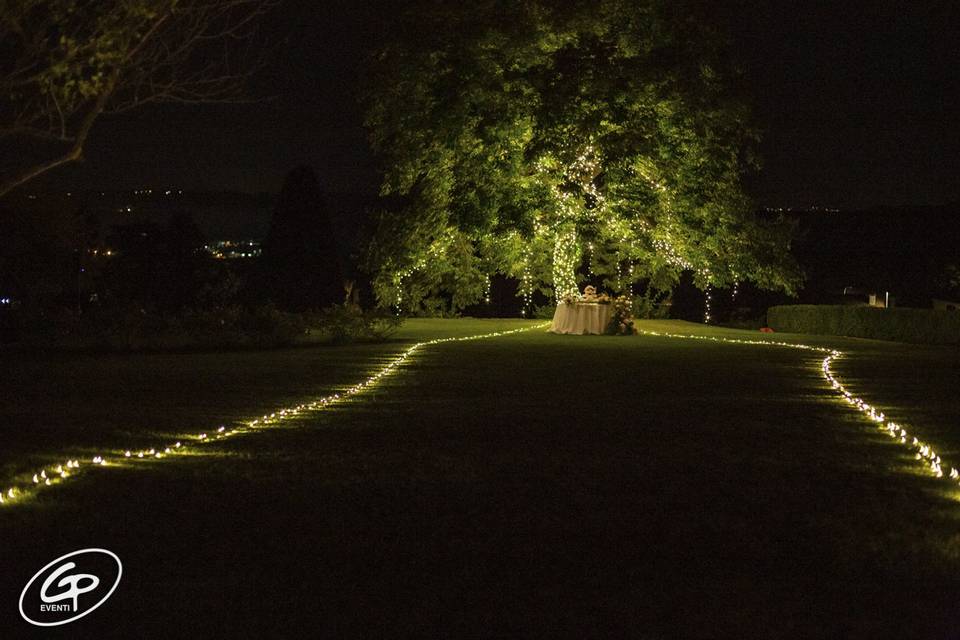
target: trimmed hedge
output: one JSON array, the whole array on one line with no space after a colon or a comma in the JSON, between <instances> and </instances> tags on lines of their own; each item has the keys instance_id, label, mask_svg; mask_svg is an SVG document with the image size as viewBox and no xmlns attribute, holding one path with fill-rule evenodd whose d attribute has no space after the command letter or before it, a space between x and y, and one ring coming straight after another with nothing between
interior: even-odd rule
<instances>
[{"instance_id":1,"label":"trimmed hedge","mask_svg":"<svg viewBox=\"0 0 960 640\"><path fill-rule=\"evenodd\" d=\"M927 344L960 344L960 312L907 308L893 308L887 309L864 306L832 305L787 305L770 307L767 312L767 324L777 332L786 332L844 336Z\"/></svg>"}]
</instances>

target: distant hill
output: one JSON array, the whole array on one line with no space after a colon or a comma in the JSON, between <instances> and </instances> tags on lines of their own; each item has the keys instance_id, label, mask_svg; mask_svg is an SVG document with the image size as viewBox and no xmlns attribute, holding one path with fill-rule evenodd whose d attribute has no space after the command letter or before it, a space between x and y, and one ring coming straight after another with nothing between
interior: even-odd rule
<instances>
[{"instance_id":1,"label":"distant hill","mask_svg":"<svg viewBox=\"0 0 960 640\"><path fill-rule=\"evenodd\" d=\"M824 213L820 212L790 213L799 225L792 249L806 272L808 280L800 299L805 302L825 302L841 294L844 287L856 287L876 292L890 291L902 305L928 306L930 298L938 296L937 280L946 265L960 261L960 203L935 206L885 207L864 211Z\"/></svg>"},{"instance_id":2,"label":"distant hill","mask_svg":"<svg viewBox=\"0 0 960 640\"><path fill-rule=\"evenodd\" d=\"M164 224L174 213L191 212L206 241L247 239L261 240L267 235L278 195L270 193L248 193L227 191L198 192L175 189L145 189L132 191L112 191L90 190L86 191L34 193L27 192L14 194L5 203L6 207L26 208L39 211L55 209L66 213L84 211L97 217L105 233L115 226L152 223ZM325 193L324 197L341 234L352 236L360 223L364 211L377 205L375 200L353 194Z\"/></svg>"}]
</instances>

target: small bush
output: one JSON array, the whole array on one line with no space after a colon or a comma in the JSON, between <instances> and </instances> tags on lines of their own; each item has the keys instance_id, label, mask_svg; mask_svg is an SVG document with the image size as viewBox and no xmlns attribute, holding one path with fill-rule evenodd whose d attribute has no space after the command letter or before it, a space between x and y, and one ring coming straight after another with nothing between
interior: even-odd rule
<instances>
[{"instance_id":1,"label":"small bush","mask_svg":"<svg viewBox=\"0 0 960 640\"><path fill-rule=\"evenodd\" d=\"M643 295L634 297L632 301L632 312L634 317L642 319L665 319L669 317L670 308L670 304L666 299L668 295L657 291L649 290Z\"/></svg>"},{"instance_id":2,"label":"small bush","mask_svg":"<svg viewBox=\"0 0 960 640\"><path fill-rule=\"evenodd\" d=\"M326 333L334 343L344 343L356 341L366 341L381 342L393 335L402 323L402 319L385 309L377 309L365 311L356 306L343 304L329 306L322 311L317 319L321 332Z\"/></svg>"},{"instance_id":3,"label":"small bush","mask_svg":"<svg viewBox=\"0 0 960 640\"><path fill-rule=\"evenodd\" d=\"M536 319L544 319L549 320L554 317L556 310L556 304L546 304L544 305L538 305L533 307L530 317Z\"/></svg>"},{"instance_id":4,"label":"small bush","mask_svg":"<svg viewBox=\"0 0 960 640\"><path fill-rule=\"evenodd\" d=\"M886 309L864 306L820 305L786 305L771 307L767 313L767 324L776 331L845 336L926 344L960 344L960 313L925 309L899 308Z\"/></svg>"},{"instance_id":5,"label":"small bush","mask_svg":"<svg viewBox=\"0 0 960 640\"><path fill-rule=\"evenodd\" d=\"M296 343L305 337L308 327L306 320L297 314L284 313L269 305L252 308L233 306L203 310L185 310L178 314L158 315L136 307L105 309L92 309L82 314L63 311L45 313L22 321L20 347L39 349L47 348L116 351L131 351L185 349L208 349L287 346Z\"/></svg>"},{"instance_id":6,"label":"small bush","mask_svg":"<svg viewBox=\"0 0 960 640\"><path fill-rule=\"evenodd\" d=\"M637 332L633 315L633 309L636 303L628 296L622 295L612 300L612 312L608 325L605 330L605 335L635 335Z\"/></svg>"}]
</instances>

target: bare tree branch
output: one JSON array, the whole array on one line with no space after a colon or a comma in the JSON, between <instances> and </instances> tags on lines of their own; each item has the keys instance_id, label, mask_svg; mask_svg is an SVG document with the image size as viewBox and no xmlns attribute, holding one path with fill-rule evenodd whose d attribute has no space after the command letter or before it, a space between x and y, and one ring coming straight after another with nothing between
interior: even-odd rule
<instances>
[{"instance_id":1,"label":"bare tree branch","mask_svg":"<svg viewBox=\"0 0 960 640\"><path fill-rule=\"evenodd\" d=\"M120 75L118 69L108 84L108 90L104 91L82 120L76 134L73 145L61 155L26 168L19 173L4 178L0 183L0 196L28 181L52 169L69 162L79 159L82 155L83 147L91 128L107 102Z\"/></svg>"},{"instance_id":2,"label":"bare tree branch","mask_svg":"<svg viewBox=\"0 0 960 640\"><path fill-rule=\"evenodd\" d=\"M280 0L99 0L78 6L75 0L0 0L0 140L14 149L35 150L37 140L51 147L47 157L0 173L0 197L20 185L52 169L79 158L94 123L105 113L122 113L146 104L162 102L197 103L235 103L252 101L242 91L251 74L262 68L264 58L257 53L256 33L260 18L278 4Z\"/></svg>"}]
</instances>

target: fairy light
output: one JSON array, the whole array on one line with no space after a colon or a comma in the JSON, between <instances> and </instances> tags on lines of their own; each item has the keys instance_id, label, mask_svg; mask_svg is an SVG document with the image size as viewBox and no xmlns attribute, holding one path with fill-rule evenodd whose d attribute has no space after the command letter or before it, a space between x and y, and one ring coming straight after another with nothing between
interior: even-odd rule
<instances>
[{"instance_id":1,"label":"fairy light","mask_svg":"<svg viewBox=\"0 0 960 640\"><path fill-rule=\"evenodd\" d=\"M798 343L768 340L751 340L692 334L679 334L639 329L639 333L645 335L672 338L698 340L734 344L774 346L825 354L819 368L824 379L843 401L858 411L868 420L893 439L906 447L916 459L933 475L938 478L943 478L945 465L942 459L930 445L910 435L901 424L888 420L884 412L849 391L832 371L832 364L845 355L839 350ZM954 486L960 486L960 471L951 466L948 478Z\"/></svg>"},{"instance_id":2,"label":"fairy light","mask_svg":"<svg viewBox=\"0 0 960 640\"><path fill-rule=\"evenodd\" d=\"M158 447L138 450L132 449L111 455L99 454L91 458L89 463L73 458L46 467L33 474L22 474L13 481L17 483L0 493L0 505L9 505L46 487L56 486L70 479L80 477L93 468L111 466L108 461L113 460L117 463L129 464L166 459L189 450L243 433L269 427L307 412L321 410L367 391L379 384L385 377L393 373L415 353L426 347L447 343L495 338L547 327L550 323L541 323L536 325L514 329L460 337L439 338L414 344L394 358L365 380L336 393L294 406L283 408L249 421L243 422L232 428L221 425L215 430L216 438L210 438L206 432L199 432L190 446L180 441Z\"/></svg>"},{"instance_id":3,"label":"fairy light","mask_svg":"<svg viewBox=\"0 0 960 640\"><path fill-rule=\"evenodd\" d=\"M431 243L427 250L427 255L423 257L412 266L400 271L396 272L393 277L393 281L396 295L394 302L397 316L401 315L402 311L403 293L403 280L410 277L415 273L425 268L430 261L443 255L446 251L448 242L452 240L453 236L450 232L446 232L445 234Z\"/></svg>"},{"instance_id":4,"label":"fairy light","mask_svg":"<svg viewBox=\"0 0 960 640\"><path fill-rule=\"evenodd\" d=\"M529 258L525 262L521 279L521 288L523 300L523 305L521 309L521 315L525 316L530 312L532 303L533 291L533 279L530 270Z\"/></svg>"},{"instance_id":5,"label":"fairy light","mask_svg":"<svg viewBox=\"0 0 960 640\"><path fill-rule=\"evenodd\" d=\"M556 207L556 216L549 228L553 238L552 273L555 299L558 303L566 297L579 296L576 272L579 265L580 251L576 226L578 221L586 219L596 221L607 207L605 196L597 185L596 178L602 171L602 157L591 140L577 150L570 146L565 151L575 153L573 161L562 167L550 156L539 158L534 164L535 169L550 183ZM539 220L535 219L535 234L540 235ZM592 247L590 260L592 264Z\"/></svg>"},{"instance_id":6,"label":"fairy light","mask_svg":"<svg viewBox=\"0 0 960 640\"><path fill-rule=\"evenodd\" d=\"M693 264L681 255L677 249L675 244L668 233L664 233L664 237L655 237L650 240L651 244L659 256L663 257L669 265L685 270L693 270Z\"/></svg>"},{"instance_id":7,"label":"fairy light","mask_svg":"<svg viewBox=\"0 0 960 640\"><path fill-rule=\"evenodd\" d=\"M531 267L533 256L532 242L527 240L524 244L523 256L523 266L521 276L520 291L523 302L521 309L521 316L526 317L531 311L533 299L534 283ZM538 218L534 218L534 237L540 236L544 231L544 227Z\"/></svg>"},{"instance_id":8,"label":"fairy light","mask_svg":"<svg viewBox=\"0 0 960 640\"><path fill-rule=\"evenodd\" d=\"M576 228L570 225L556 232L553 256L553 275L555 295L558 301L567 296L579 296L580 291L576 280L577 238Z\"/></svg>"},{"instance_id":9,"label":"fairy light","mask_svg":"<svg viewBox=\"0 0 960 640\"><path fill-rule=\"evenodd\" d=\"M850 392L840 381L831 366L844 355L840 350L782 341L729 338L694 334L680 334L639 329L642 335L681 339L688 339L720 343L780 347L811 352L824 355L819 368L824 379L846 404L859 412L885 434L908 449L915 459L935 477L945 478L955 486L960 486L960 471L946 463L931 445L910 434L904 426L887 418L883 411ZM550 323L543 323L534 326L470 336L442 338L416 343L391 360L374 374L363 381L336 393L305 403L272 412L229 429L222 425L216 431L218 439L231 437L237 434L269 427L307 412L321 410L371 389L392 373L418 351L426 347L451 342L459 342L499 337L546 327ZM46 487L56 486L71 478L79 477L91 468L108 466L109 455L96 455L88 463L72 458L34 473L21 475L27 479L0 492L0 505L9 506ZM167 446L136 451L126 450L112 456L118 462L131 463L143 460L157 460L213 442L204 431L195 436L192 447L179 441Z\"/></svg>"},{"instance_id":10,"label":"fairy light","mask_svg":"<svg viewBox=\"0 0 960 640\"><path fill-rule=\"evenodd\" d=\"M709 324L711 321L711 313L712 291L712 287L708 284L705 289L704 308L704 324Z\"/></svg>"}]
</instances>

